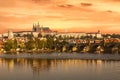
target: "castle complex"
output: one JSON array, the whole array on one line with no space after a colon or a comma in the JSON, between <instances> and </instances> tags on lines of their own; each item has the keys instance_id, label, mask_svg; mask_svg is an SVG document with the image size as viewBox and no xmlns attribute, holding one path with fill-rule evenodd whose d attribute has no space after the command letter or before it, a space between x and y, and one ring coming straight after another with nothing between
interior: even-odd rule
<instances>
[{"instance_id":1,"label":"castle complex","mask_svg":"<svg viewBox=\"0 0 120 80\"><path fill-rule=\"evenodd\" d=\"M33 28L32 31L34 32L38 32L43 33L41 32L47 33L51 33L53 31L48 28L50 27L43 27L43 25L40 25L38 21L38 24L33 24Z\"/></svg>"},{"instance_id":2,"label":"castle complex","mask_svg":"<svg viewBox=\"0 0 120 80\"><path fill-rule=\"evenodd\" d=\"M65 36L72 37L72 36L76 37L89 36L98 38L102 38L102 35L99 29L98 32L93 33L89 33L79 32L80 33L76 32L78 33L74 32L67 32L57 33L56 37L57 36L61 36L64 37ZM33 26L32 30L34 33L35 34L37 33L35 32L40 33L46 35L46 34L50 35L52 33L53 35L54 31L53 31L48 27L43 27L43 25L40 25L39 22L37 24L33 24Z\"/></svg>"},{"instance_id":3,"label":"castle complex","mask_svg":"<svg viewBox=\"0 0 120 80\"><path fill-rule=\"evenodd\" d=\"M22 36L21 37L26 35L31 34L35 37L38 37L39 34L43 35L41 36L51 35L55 35L57 37L61 36L62 37L72 37L79 38L84 37L99 38L99 39L104 37L102 35L99 29L98 32L87 33L83 32L59 32L51 30L49 27L44 27L44 26L39 24L39 21L38 23L34 23L32 27L32 30L28 31L24 31L12 32L12 30L9 30L8 33L4 34L1 34L0 36L3 37L8 37L10 39L14 38L15 34L16 35Z\"/></svg>"}]
</instances>

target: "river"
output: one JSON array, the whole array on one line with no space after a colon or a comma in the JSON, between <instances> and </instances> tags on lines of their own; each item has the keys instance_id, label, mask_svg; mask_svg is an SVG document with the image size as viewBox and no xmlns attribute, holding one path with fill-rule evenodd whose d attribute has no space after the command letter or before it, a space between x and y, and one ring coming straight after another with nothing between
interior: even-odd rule
<instances>
[{"instance_id":1,"label":"river","mask_svg":"<svg viewBox=\"0 0 120 80\"><path fill-rule=\"evenodd\" d=\"M9 58L0 58L0 80L120 80L120 61L106 60L89 60L71 59L35 59L17 58L13 59Z\"/></svg>"}]
</instances>

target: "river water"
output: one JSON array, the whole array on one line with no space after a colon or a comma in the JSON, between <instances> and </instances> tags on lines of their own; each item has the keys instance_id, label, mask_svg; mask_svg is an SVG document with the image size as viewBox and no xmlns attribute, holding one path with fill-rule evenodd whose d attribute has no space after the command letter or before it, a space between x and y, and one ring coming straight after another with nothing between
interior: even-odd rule
<instances>
[{"instance_id":1,"label":"river water","mask_svg":"<svg viewBox=\"0 0 120 80\"><path fill-rule=\"evenodd\" d=\"M10 59L0 58L0 80L120 80L120 61L104 60L88 60L70 59L36 59L28 59L22 58Z\"/></svg>"}]
</instances>

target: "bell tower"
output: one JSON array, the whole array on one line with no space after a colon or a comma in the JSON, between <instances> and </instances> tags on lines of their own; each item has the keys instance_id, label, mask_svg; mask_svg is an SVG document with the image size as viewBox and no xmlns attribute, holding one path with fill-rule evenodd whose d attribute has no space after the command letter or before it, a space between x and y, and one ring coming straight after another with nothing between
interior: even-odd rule
<instances>
[{"instance_id":1,"label":"bell tower","mask_svg":"<svg viewBox=\"0 0 120 80\"><path fill-rule=\"evenodd\" d=\"M14 35L11 29L9 29L8 32L8 39L13 39L14 37Z\"/></svg>"}]
</instances>

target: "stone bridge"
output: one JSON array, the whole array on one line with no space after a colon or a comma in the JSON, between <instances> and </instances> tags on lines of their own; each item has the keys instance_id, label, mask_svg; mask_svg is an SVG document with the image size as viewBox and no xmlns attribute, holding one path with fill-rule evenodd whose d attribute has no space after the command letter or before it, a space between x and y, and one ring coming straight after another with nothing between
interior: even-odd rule
<instances>
[{"instance_id":1,"label":"stone bridge","mask_svg":"<svg viewBox=\"0 0 120 80\"><path fill-rule=\"evenodd\" d=\"M87 44L83 43L81 44L68 44L62 45L57 49L60 50L62 52L72 52L85 53L120 53L120 43L107 43L105 44L101 43L97 43Z\"/></svg>"}]
</instances>

